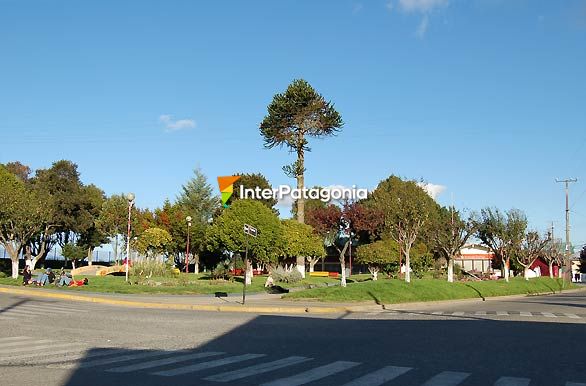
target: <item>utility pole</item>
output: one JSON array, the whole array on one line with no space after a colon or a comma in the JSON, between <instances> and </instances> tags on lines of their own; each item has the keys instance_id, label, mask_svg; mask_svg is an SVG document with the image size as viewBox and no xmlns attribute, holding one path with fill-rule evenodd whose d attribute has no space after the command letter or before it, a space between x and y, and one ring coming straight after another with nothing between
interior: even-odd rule
<instances>
[{"instance_id":1,"label":"utility pole","mask_svg":"<svg viewBox=\"0 0 586 386\"><path fill-rule=\"evenodd\" d=\"M570 250L570 232L569 201L569 183L577 182L577 178L570 179L568 178L561 180L556 178L556 182L565 184L565 203L566 207L565 211L566 217L566 236L565 255L564 264L565 268L563 276L565 282L568 271L571 271L571 265L569 264Z\"/></svg>"}]
</instances>

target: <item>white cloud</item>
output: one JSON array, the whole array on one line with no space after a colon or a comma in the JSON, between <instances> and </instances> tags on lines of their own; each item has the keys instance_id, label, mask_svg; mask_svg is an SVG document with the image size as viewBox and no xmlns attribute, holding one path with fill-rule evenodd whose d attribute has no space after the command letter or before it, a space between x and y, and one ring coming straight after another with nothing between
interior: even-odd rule
<instances>
[{"instance_id":1,"label":"white cloud","mask_svg":"<svg viewBox=\"0 0 586 386\"><path fill-rule=\"evenodd\" d=\"M418 183L418 185L427 192L429 196L433 198L435 200L442 192L446 190L446 186L430 183L422 183L424 182Z\"/></svg>"},{"instance_id":2,"label":"white cloud","mask_svg":"<svg viewBox=\"0 0 586 386\"><path fill-rule=\"evenodd\" d=\"M190 119L173 120L173 116L164 114L159 116L159 122L163 123L167 132L176 131L186 129L195 128L196 124L194 120Z\"/></svg>"},{"instance_id":3,"label":"white cloud","mask_svg":"<svg viewBox=\"0 0 586 386\"><path fill-rule=\"evenodd\" d=\"M448 0L399 0L398 2L401 9L406 12L411 12L428 13L434 9L448 5Z\"/></svg>"},{"instance_id":4,"label":"white cloud","mask_svg":"<svg viewBox=\"0 0 586 386\"><path fill-rule=\"evenodd\" d=\"M425 35L428 27L429 19L427 14L425 15L424 15L416 30L415 34L418 38L422 39Z\"/></svg>"}]
</instances>

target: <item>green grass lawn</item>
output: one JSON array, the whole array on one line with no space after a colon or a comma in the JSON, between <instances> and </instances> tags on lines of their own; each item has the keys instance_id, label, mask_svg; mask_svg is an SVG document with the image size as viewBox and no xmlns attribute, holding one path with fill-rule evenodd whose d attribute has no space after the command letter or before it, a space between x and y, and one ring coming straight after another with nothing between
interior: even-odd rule
<instances>
[{"instance_id":1,"label":"green grass lawn","mask_svg":"<svg viewBox=\"0 0 586 386\"><path fill-rule=\"evenodd\" d=\"M205 274L189 274L181 273L178 278L160 277L155 277L150 280L151 285L135 284L131 285L125 282L125 276L75 276L77 280L87 277L90 285L78 287L57 287L51 284L45 288L58 289L65 291L94 292L129 294L212 294L216 292L239 293L243 290L242 277L237 277L232 281L212 280ZM309 277L296 284L275 283L285 288L306 288L310 286L321 286L338 284L340 280L328 278ZM247 292L265 292L264 286L266 279L266 275L253 277L252 285L247 286ZM22 282L22 276L17 279L7 278L0 278L0 284L8 285L21 286Z\"/></svg>"},{"instance_id":2,"label":"green grass lawn","mask_svg":"<svg viewBox=\"0 0 586 386\"><path fill-rule=\"evenodd\" d=\"M477 281L449 283L443 280L429 279L414 280L408 284L401 280L387 279L349 283L346 288L338 287L319 288L299 291L284 295L288 299L311 299L328 302L355 301L372 301L385 304L411 302L473 298L522 294L530 294L559 292L562 288L562 280L543 277L527 281L522 278L513 278L508 284L504 280L492 281ZM566 283L566 290L577 286Z\"/></svg>"}]
</instances>

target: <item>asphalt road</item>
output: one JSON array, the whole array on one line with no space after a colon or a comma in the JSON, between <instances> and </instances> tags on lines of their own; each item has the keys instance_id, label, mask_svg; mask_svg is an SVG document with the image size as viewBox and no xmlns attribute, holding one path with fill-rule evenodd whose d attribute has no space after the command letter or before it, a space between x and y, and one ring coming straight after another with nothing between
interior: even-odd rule
<instances>
[{"instance_id":1,"label":"asphalt road","mask_svg":"<svg viewBox=\"0 0 586 386\"><path fill-rule=\"evenodd\" d=\"M559 295L407 306L373 312L320 316L281 316L126 308L100 304L80 303L0 295L0 385L222 385L383 385L500 385L586 386L586 292Z\"/></svg>"}]
</instances>

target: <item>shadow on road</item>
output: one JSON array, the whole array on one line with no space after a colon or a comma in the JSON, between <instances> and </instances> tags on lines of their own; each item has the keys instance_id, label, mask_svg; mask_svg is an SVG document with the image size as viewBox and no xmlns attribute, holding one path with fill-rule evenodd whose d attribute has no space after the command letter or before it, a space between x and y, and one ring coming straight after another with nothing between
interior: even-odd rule
<instances>
[{"instance_id":1,"label":"shadow on road","mask_svg":"<svg viewBox=\"0 0 586 386\"><path fill-rule=\"evenodd\" d=\"M387 366L403 366L411 369L389 384L402 386L419 385L440 372L453 371L471 373L461 385L493 385L500 376L531 378L531 385L555 386L564 385L566 381L585 382L583 346L586 324L499 321L489 320L362 320L272 316L260 316L207 343L179 351L91 348L80 361L64 362L57 357L50 366L72 366L74 371L64 386L117 385L218 385L223 378L223 384L256 385L285 378L340 361L355 362L335 374L313 381L312 385L341 385ZM266 362L294 361L285 366L266 369ZM265 364L264 372L255 371L247 372L246 368ZM556 360L546 360L542 354L545 347L548 357ZM177 332L177 343L181 342L183 332ZM282 384L290 384L291 380L285 379Z\"/></svg>"}]
</instances>

